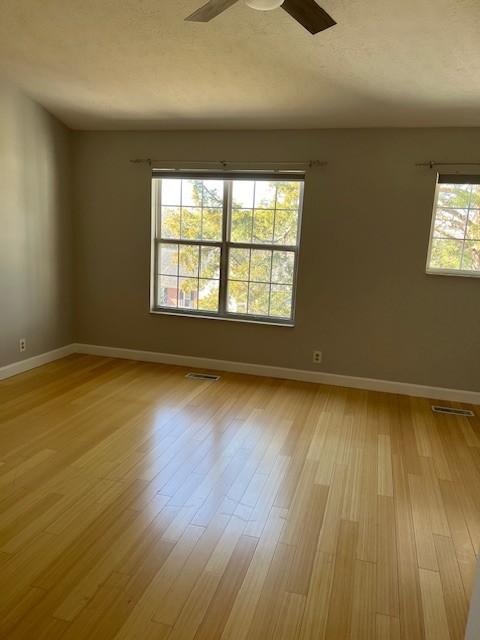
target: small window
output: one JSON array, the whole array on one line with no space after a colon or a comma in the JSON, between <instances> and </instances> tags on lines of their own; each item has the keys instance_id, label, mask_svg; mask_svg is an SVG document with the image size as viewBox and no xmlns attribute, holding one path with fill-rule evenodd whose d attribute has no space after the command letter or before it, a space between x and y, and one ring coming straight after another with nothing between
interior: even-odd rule
<instances>
[{"instance_id":1,"label":"small window","mask_svg":"<svg viewBox=\"0 0 480 640\"><path fill-rule=\"evenodd\" d=\"M304 176L296 173L247 173L175 172L153 171L152 186L153 245L151 309L156 312L203 316L293 325L296 275L299 245Z\"/></svg>"},{"instance_id":2,"label":"small window","mask_svg":"<svg viewBox=\"0 0 480 640\"><path fill-rule=\"evenodd\" d=\"M438 175L427 264L427 273L470 276L480 276L480 176L472 175L453 175Z\"/></svg>"}]
</instances>

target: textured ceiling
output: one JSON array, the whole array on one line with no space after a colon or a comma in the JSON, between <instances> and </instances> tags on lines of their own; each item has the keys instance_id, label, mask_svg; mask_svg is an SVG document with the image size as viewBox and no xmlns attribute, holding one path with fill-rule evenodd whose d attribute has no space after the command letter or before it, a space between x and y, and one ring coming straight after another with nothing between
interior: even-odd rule
<instances>
[{"instance_id":1,"label":"textured ceiling","mask_svg":"<svg viewBox=\"0 0 480 640\"><path fill-rule=\"evenodd\" d=\"M242 1L207 25L182 20L205 0L0 0L0 70L73 129L219 128L294 128L412 126L480 126L480 0L322 0L321 5L337 20L338 26L312 37L280 9L263 14L246 7Z\"/></svg>"}]
</instances>

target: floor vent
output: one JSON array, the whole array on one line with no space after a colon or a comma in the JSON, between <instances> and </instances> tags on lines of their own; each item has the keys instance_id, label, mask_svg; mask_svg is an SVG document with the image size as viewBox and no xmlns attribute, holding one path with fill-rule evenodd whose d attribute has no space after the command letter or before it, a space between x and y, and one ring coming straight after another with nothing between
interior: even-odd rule
<instances>
[{"instance_id":1,"label":"floor vent","mask_svg":"<svg viewBox=\"0 0 480 640\"><path fill-rule=\"evenodd\" d=\"M470 410L461 409L441 406L432 406L433 412L438 413L448 414L461 416L468 417L476 415Z\"/></svg>"},{"instance_id":2,"label":"floor vent","mask_svg":"<svg viewBox=\"0 0 480 640\"><path fill-rule=\"evenodd\" d=\"M211 374L201 373L197 373L189 372L185 377L190 379L201 380L205 380L218 381L220 378L220 376Z\"/></svg>"}]
</instances>

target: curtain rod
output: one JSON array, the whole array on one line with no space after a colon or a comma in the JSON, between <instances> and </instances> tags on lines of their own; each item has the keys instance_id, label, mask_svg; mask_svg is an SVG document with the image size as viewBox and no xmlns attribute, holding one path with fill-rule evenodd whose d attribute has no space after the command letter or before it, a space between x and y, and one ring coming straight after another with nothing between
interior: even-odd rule
<instances>
[{"instance_id":1,"label":"curtain rod","mask_svg":"<svg viewBox=\"0 0 480 640\"><path fill-rule=\"evenodd\" d=\"M433 161L422 162L418 163L414 166L422 166L431 168L431 169L437 166L480 166L480 162L437 162Z\"/></svg>"},{"instance_id":2,"label":"curtain rod","mask_svg":"<svg viewBox=\"0 0 480 640\"><path fill-rule=\"evenodd\" d=\"M293 161L289 162L285 161L268 161L227 161L223 160L215 161L206 161L202 162L194 161L185 161L158 160L150 158L136 158L129 161L135 164L148 164L151 166L157 163L161 168L162 165L197 165L201 167L208 165L218 167L218 165L225 169L230 165L245 165L251 167L252 165L257 166L266 166L270 167L274 166L299 166L312 168L313 167L325 166L327 162L318 160L300 161Z\"/></svg>"}]
</instances>

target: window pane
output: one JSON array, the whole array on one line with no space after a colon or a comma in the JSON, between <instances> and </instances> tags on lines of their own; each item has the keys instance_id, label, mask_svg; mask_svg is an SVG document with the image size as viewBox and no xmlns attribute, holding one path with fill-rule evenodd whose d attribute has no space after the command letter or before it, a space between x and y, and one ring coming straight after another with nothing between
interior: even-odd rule
<instances>
[{"instance_id":1,"label":"window pane","mask_svg":"<svg viewBox=\"0 0 480 640\"><path fill-rule=\"evenodd\" d=\"M160 243L159 248L159 259L158 263L159 273L165 275L178 275L178 245L174 244L168 244Z\"/></svg>"},{"instance_id":2,"label":"window pane","mask_svg":"<svg viewBox=\"0 0 480 640\"><path fill-rule=\"evenodd\" d=\"M480 240L480 211L470 210L469 215L469 219L467 227L467 233L466 238L472 240Z\"/></svg>"},{"instance_id":3,"label":"window pane","mask_svg":"<svg viewBox=\"0 0 480 640\"><path fill-rule=\"evenodd\" d=\"M182 179L182 207L200 207L202 204L202 200L203 184L201 180Z\"/></svg>"},{"instance_id":4,"label":"window pane","mask_svg":"<svg viewBox=\"0 0 480 640\"><path fill-rule=\"evenodd\" d=\"M167 205L179 207L181 203L181 179L161 179L161 199L162 205Z\"/></svg>"},{"instance_id":5,"label":"window pane","mask_svg":"<svg viewBox=\"0 0 480 640\"><path fill-rule=\"evenodd\" d=\"M292 298L292 286L272 285L270 304L270 315L276 317L287 318L291 318Z\"/></svg>"},{"instance_id":6,"label":"window pane","mask_svg":"<svg viewBox=\"0 0 480 640\"><path fill-rule=\"evenodd\" d=\"M273 283L282 284L287 284L291 285L293 282L295 256L293 252L281 251L273 251L272 268L272 277L271 279Z\"/></svg>"},{"instance_id":7,"label":"window pane","mask_svg":"<svg viewBox=\"0 0 480 640\"><path fill-rule=\"evenodd\" d=\"M216 247L201 247L200 254L200 278L219 279L220 275L220 248Z\"/></svg>"},{"instance_id":8,"label":"window pane","mask_svg":"<svg viewBox=\"0 0 480 640\"><path fill-rule=\"evenodd\" d=\"M198 303L198 295L197 291L198 287L198 279L194 278L185 278L179 277L178 307L180 308L197 309Z\"/></svg>"},{"instance_id":9,"label":"window pane","mask_svg":"<svg viewBox=\"0 0 480 640\"><path fill-rule=\"evenodd\" d=\"M212 311L218 311L219 299L220 258L221 252L220 247L214 247L195 245L172 245L163 243L160 247L159 262L160 268L176 274L178 268L179 278L164 274L158 276L158 305L163 306L185 309Z\"/></svg>"},{"instance_id":10,"label":"window pane","mask_svg":"<svg viewBox=\"0 0 480 640\"><path fill-rule=\"evenodd\" d=\"M251 243L252 238L253 213L252 209L234 209L232 212L232 219L231 240L234 242Z\"/></svg>"},{"instance_id":11,"label":"window pane","mask_svg":"<svg viewBox=\"0 0 480 640\"><path fill-rule=\"evenodd\" d=\"M459 240L455 240L433 239L431 252L430 267L441 269L460 269L463 241Z\"/></svg>"},{"instance_id":12,"label":"window pane","mask_svg":"<svg viewBox=\"0 0 480 640\"><path fill-rule=\"evenodd\" d=\"M248 282L229 281L228 286L228 311L232 313L245 314L247 313L248 303Z\"/></svg>"},{"instance_id":13,"label":"window pane","mask_svg":"<svg viewBox=\"0 0 480 640\"><path fill-rule=\"evenodd\" d=\"M439 207L458 208L468 208L470 204L471 192L471 185L467 184L464 185L460 184L440 184L438 187L438 197L437 204Z\"/></svg>"},{"instance_id":14,"label":"window pane","mask_svg":"<svg viewBox=\"0 0 480 640\"><path fill-rule=\"evenodd\" d=\"M259 315L268 315L269 309L270 285L258 283L250 283L248 301L248 314Z\"/></svg>"},{"instance_id":15,"label":"window pane","mask_svg":"<svg viewBox=\"0 0 480 640\"><path fill-rule=\"evenodd\" d=\"M180 238L180 208L174 207L161 207L161 237L169 239L176 239Z\"/></svg>"},{"instance_id":16,"label":"window pane","mask_svg":"<svg viewBox=\"0 0 480 640\"><path fill-rule=\"evenodd\" d=\"M174 277L161 275L158 279L157 301L159 306L172 307L177 307L178 282L178 278Z\"/></svg>"},{"instance_id":17,"label":"window pane","mask_svg":"<svg viewBox=\"0 0 480 640\"><path fill-rule=\"evenodd\" d=\"M466 224L467 222L468 209L451 209L441 208L436 210L435 218L434 237L439 238L454 238L463 239L465 235Z\"/></svg>"},{"instance_id":18,"label":"window pane","mask_svg":"<svg viewBox=\"0 0 480 640\"><path fill-rule=\"evenodd\" d=\"M277 182L277 188L276 209L298 209L300 201L300 187L301 183L297 182Z\"/></svg>"},{"instance_id":19,"label":"window pane","mask_svg":"<svg viewBox=\"0 0 480 640\"><path fill-rule=\"evenodd\" d=\"M239 180L237 181L233 181L232 196L233 204L233 208L251 209L254 205L254 197L255 181L247 181Z\"/></svg>"},{"instance_id":20,"label":"window pane","mask_svg":"<svg viewBox=\"0 0 480 640\"><path fill-rule=\"evenodd\" d=\"M202 212L201 208L195 207L182 207L181 228L181 238L193 240L201 239L201 224Z\"/></svg>"},{"instance_id":21,"label":"window pane","mask_svg":"<svg viewBox=\"0 0 480 640\"><path fill-rule=\"evenodd\" d=\"M203 180L203 200L202 204L204 208L213 207L222 207L223 203L223 184L224 184L222 180Z\"/></svg>"},{"instance_id":22,"label":"window pane","mask_svg":"<svg viewBox=\"0 0 480 640\"><path fill-rule=\"evenodd\" d=\"M253 234L253 243L271 243L273 239L273 231L275 214L274 210L262 209L256 209L254 213Z\"/></svg>"},{"instance_id":23,"label":"window pane","mask_svg":"<svg viewBox=\"0 0 480 640\"><path fill-rule=\"evenodd\" d=\"M250 276L250 281L265 282L270 282L272 256L272 252L267 250L252 250L251 253Z\"/></svg>"},{"instance_id":24,"label":"window pane","mask_svg":"<svg viewBox=\"0 0 480 640\"><path fill-rule=\"evenodd\" d=\"M267 181L260 180L255 182L255 208L274 209L276 200L276 183Z\"/></svg>"},{"instance_id":25,"label":"window pane","mask_svg":"<svg viewBox=\"0 0 480 640\"><path fill-rule=\"evenodd\" d=\"M470 241L466 240L465 243L463 255L462 265L462 269L473 271L480 271L480 241Z\"/></svg>"},{"instance_id":26,"label":"window pane","mask_svg":"<svg viewBox=\"0 0 480 640\"><path fill-rule=\"evenodd\" d=\"M179 252L179 275L197 277L199 269L199 249L198 245L191 246L187 245L180 245Z\"/></svg>"},{"instance_id":27,"label":"window pane","mask_svg":"<svg viewBox=\"0 0 480 640\"><path fill-rule=\"evenodd\" d=\"M297 242L298 212L297 210L278 210L277 208L275 215L274 244L280 244L294 246Z\"/></svg>"},{"instance_id":28,"label":"window pane","mask_svg":"<svg viewBox=\"0 0 480 640\"><path fill-rule=\"evenodd\" d=\"M470 208L480 208L480 185L470 185L471 187L471 193Z\"/></svg>"},{"instance_id":29,"label":"window pane","mask_svg":"<svg viewBox=\"0 0 480 640\"><path fill-rule=\"evenodd\" d=\"M201 279L199 282L199 292L198 309L206 311L218 311L219 289L219 280L211 280Z\"/></svg>"},{"instance_id":30,"label":"window pane","mask_svg":"<svg viewBox=\"0 0 480 640\"><path fill-rule=\"evenodd\" d=\"M231 248L229 254L229 278L235 280L242 280L246 281L249 279L250 261L250 249L245 249Z\"/></svg>"},{"instance_id":31,"label":"window pane","mask_svg":"<svg viewBox=\"0 0 480 640\"><path fill-rule=\"evenodd\" d=\"M209 208L203 209L202 232L202 239L207 240L220 241L222 238L222 228L223 208Z\"/></svg>"}]
</instances>

